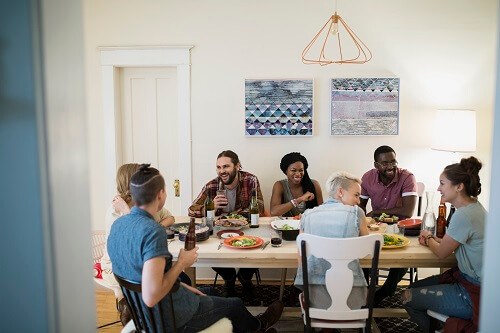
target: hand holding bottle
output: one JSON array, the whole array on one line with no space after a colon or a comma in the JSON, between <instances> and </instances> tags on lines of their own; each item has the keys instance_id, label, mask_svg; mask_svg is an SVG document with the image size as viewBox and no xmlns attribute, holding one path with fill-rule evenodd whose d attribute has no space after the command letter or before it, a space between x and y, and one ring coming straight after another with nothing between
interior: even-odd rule
<instances>
[{"instance_id":1,"label":"hand holding bottle","mask_svg":"<svg viewBox=\"0 0 500 333\"><path fill-rule=\"evenodd\" d=\"M197 261L198 255L198 251L199 247L197 246L190 250L180 249L180 250L178 258L178 262L184 270L185 269L190 267Z\"/></svg>"}]
</instances>

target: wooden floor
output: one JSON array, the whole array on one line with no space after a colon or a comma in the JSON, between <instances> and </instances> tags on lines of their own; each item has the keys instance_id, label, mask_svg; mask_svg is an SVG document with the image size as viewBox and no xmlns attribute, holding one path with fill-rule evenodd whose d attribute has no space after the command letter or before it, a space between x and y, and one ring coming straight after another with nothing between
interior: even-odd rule
<instances>
[{"instance_id":1,"label":"wooden floor","mask_svg":"<svg viewBox=\"0 0 500 333\"><path fill-rule=\"evenodd\" d=\"M95 294L96 302L97 323L96 327L119 320L119 315L116 309L115 298L113 292L104 289L100 289L96 288ZM107 333L119 333L123 327L120 322L107 327L95 330L98 332Z\"/></svg>"}]
</instances>

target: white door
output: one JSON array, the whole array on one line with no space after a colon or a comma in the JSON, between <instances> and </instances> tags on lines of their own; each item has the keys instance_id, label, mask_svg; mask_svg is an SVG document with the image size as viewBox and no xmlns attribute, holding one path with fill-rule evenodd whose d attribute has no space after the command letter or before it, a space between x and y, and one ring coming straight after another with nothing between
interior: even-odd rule
<instances>
[{"instance_id":1,"label":"white door","mask_svg":"<svg viewBox=\"0 0 500 333\"><path fill-rule=\"evenodd\" d=\"M168 197L165 206L175 215L185 215L185 212L181 212L181 200L180 193L176 195L173 185L179 177L179 166L178 117L178 92L177 71L175 67L125 67L120 69L120 114L116 117L117 127L117 160L122 163L149 163L160 170L165 179Z\"/></svg>"}]
</instances>

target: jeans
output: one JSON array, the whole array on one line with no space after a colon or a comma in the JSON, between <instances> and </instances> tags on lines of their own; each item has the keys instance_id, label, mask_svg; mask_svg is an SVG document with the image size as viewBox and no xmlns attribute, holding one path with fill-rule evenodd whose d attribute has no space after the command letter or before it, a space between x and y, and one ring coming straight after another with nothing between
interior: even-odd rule
<instances>
[{"instance_id":1,"label":"jeans","mask_svg":"<svg viewBox=\"0 0 500 333\"><path fill-rule=\"evenodd\" d=\"M212 325L219 320L226 317L232 322L233 328L233 332L252 332L260 329L260 320L253 316L246 308L240 298L225 298L209 296L204 296L200 298L200 303L197 311L188 323L177 331L182 332L198 332Z\"/></svg>"},{"instance_id":2,"label":"jeans","mask_svg":"<svg viewBox=\"0 0 500 333\"><path fill-rule=\"evenodd\" d=\"M405 303L404 306L408 312L411 320L418 324L421 330L425 332L429 332L430 322L430 318L426 312L428 309L452 317L456 317L464 319L471 319L473 313L472 306L472 302L468 292L461 284L439 284L439 274L416 282L411 285L409 289L411 293L410 300Z\"/></svg>"},{"instance_id":3,"label":"jeans","mask_svg":"<svg viewBox=\"0 0 500 333\"><path fill-rule=\"evenodd\" d=\"M235 281L236 279L236 270L233 268L227 268L213 267L215 268L211 268L218 273L224 280L225 281ZM246 281L250 281L252 278L254 274L257 269L255 268L241 268L240 267L239 272L241 278Z\"/></svg>"}]
</instances>

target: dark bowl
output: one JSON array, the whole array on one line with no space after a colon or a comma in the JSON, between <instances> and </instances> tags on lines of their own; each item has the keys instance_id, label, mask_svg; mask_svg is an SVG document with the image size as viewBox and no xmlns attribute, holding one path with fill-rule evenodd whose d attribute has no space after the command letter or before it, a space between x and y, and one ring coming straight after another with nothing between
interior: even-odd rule
<instances>
[{"instance_id":1,"label":"dark bowl","mask_svg":"<svg viewBox=\"0 0 500 333\"><path fill-rule=\"evenodd\" d=\"M301 220L287 219L282 219L280 220L273 221L272 220L271 225L273 229L281 231L283 240L290 241L295 241L300 231L299 229L300 221ZM282 226L286 224L290 226L294 228L290 230L284 230L283 231Z\"/></svg>"},{"instance_id":2,"label":"dark bowl","mask_svg":"<svg viewBox=\"0 0 500 333\"><path fill-rule=\"evenodd\" d=\"M282 236L283 240L290 241L295 241L297 237L299 234L299 230L281 230L282 234Z\"/></svg>"}]
</instances>

